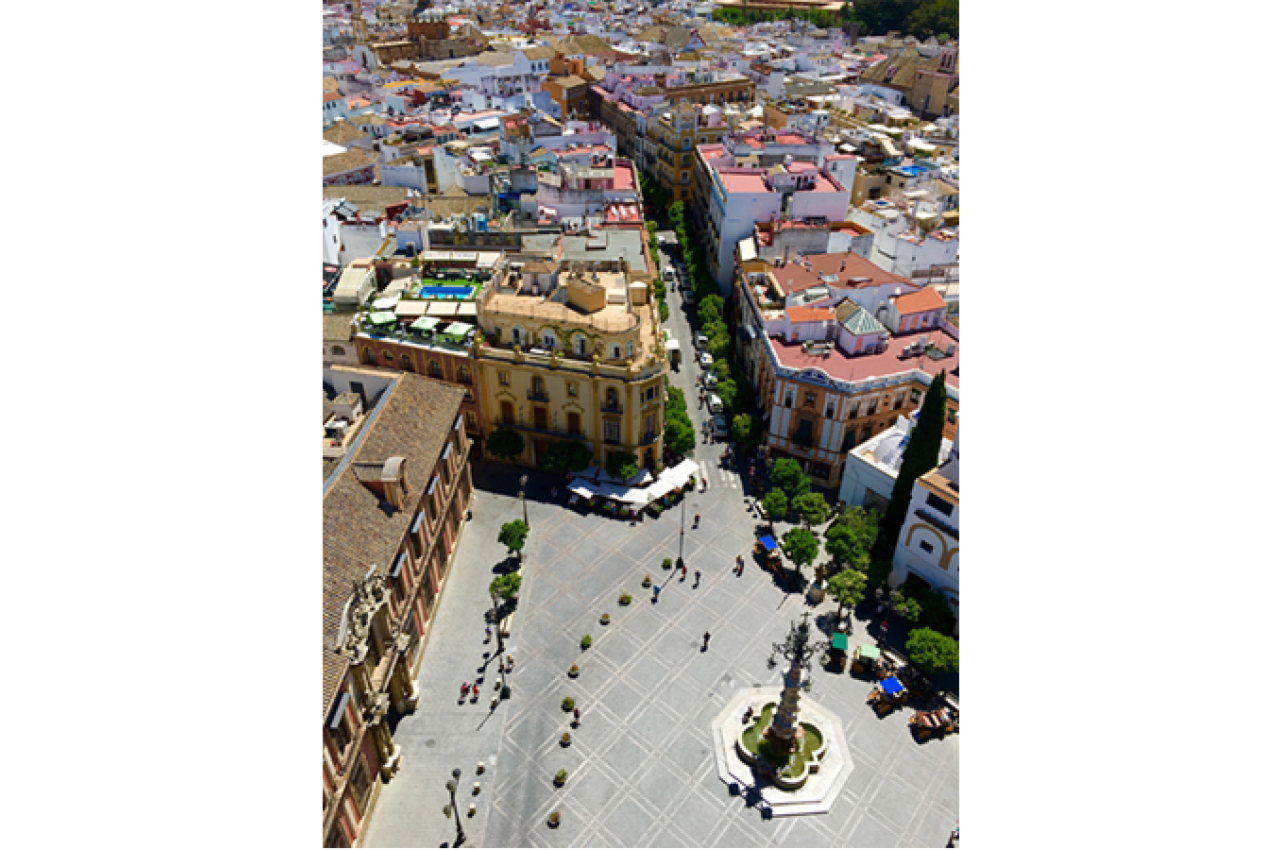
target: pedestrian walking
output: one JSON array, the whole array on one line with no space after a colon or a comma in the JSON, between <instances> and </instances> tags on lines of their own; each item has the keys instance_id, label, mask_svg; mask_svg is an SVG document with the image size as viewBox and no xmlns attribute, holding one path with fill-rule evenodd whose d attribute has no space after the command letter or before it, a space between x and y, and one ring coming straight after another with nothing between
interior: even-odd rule
<instances>
[{"instance_id":1,"label":"pedestrian walking","mask_svg":"<svg viewBox=\"0 0 1280 850\"><path fill-rule=\"evenodd\" d=\"M509 654L507 657L507 672L511 672L514 666L514 662L512 656Z\"/></svg>"},{"instance_id":2,"label":"pedestrian walking","mask_svg":"<svg viewBox=\"0 0 1280 850\"><path fill-rule=\"evenodd\" d=\"M687 565L682 564L681 567L682 579L687 577Z\"/></svg>"},{"instance_id":3,"label":"pedestrian walking","mask_svg":"<svg viewBox=\"0 0 1280 850\"><path fill-rule=\"evenodd\" d=\"M708 647L709 641L711 636L709 630L703 634L703 643L702 652L706 652Z\"/></svg>"},{"instance_id":4,"label":"pedestrian walking","mask_svg":"<svg viewBox=\"0 0 1280 850\"><path fill-rule=\"evenodd\" d=\"M708 488L708 481L704 476L702 479L702 492L706 492Z\"/></svg>"},{"instance_id":5,"label":"pedestrian walking","mask_svg":"<svg viewBox=\"0 0 1280 850\"><path fill-rule=\"evenodd\" d=\"M574 708L573 712L574 720L574 725L576 729L580 723L580 711L578 708Z\"/></svg>"},{"instance_id":6,"label":"pedestrian walking","mask_svg":"<svg viewBox=\"0 0 1280 850\"><path fill-rule=\"evenodd\" d=\"M485 643L489 643L491 639L492 635L492 630L490 626L486 625L485 630Z\"/></svg>"},{"instance_id":7,"label":"pedestrian walking","mask_svg":"<svg viewBox=\"0 0 1280 850\"><path fill-rule=\"evenodd\" d=\"M660 591L660 585L655 583L653 587L653 601L656 602L658 598Z\"/></svg>"},{"instance_id":8,"label":"pedestrian walking","mask_svg":"<svg viewBox=\"0 0 1280 850\"><path fill-rule=\"evenodd\" d=\"M479 696L480 690L478 684L473 684L472 689L472 698L473 702L477 700Z\"/></svg>"},{"instance_id":9,"label":"pedestrian walking","mask_svg":"<svg viewBox=\"0 0 1280 850\"><path fill-rule=\"evenodd\" d=\"M693 586L696 587L700 584L700 571L695 571L695 581Z\"/></svg>"},{"instance_id":10,"label":"pedestrian walking","mask_svg":"<svg viewBox=\"0 0 1280 850\"><path fill-rule=\"evenodd\" d=\"M700 521L700 514L695 512L695 516L693 524L693 528L698 528Z\"/></svg>"},{"instance_id":11,"label":"pedestrian walking","mask_svg":"<svg viewBox=\"0 0 1280 850\"><path fill-rule=\"evenodd\" d=\"M467 695L470 690L470 682L464 681L461 688L461 698L465 699Z\"/></svg>"}]
</instances>

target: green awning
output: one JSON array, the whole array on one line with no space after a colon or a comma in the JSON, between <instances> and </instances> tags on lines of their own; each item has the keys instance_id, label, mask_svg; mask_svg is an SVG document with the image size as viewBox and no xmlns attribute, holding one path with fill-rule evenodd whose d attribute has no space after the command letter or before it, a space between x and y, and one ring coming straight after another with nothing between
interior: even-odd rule
<instances>
[{"instance_id":1,"label":"green awning","mask_svg":"<svg viewBox=\"0 0 1280 850\"><path fill-rule=\"evenodd\" d=\"M832 649L843 651L848 651L848 638L846 634L840 632L836 632L832 635L831 644Z\"/></svg>"},{"instance_id":2,"label":"green awning","mask_svg":"<svg viewBox=\"0 0 1280 850\"><path fill-rule=\"evenodd\" d=\"M425 331L433 331L440 322L439 318L423 317L414 321L409 327L414 330Z\"/></svg>"},{"instance_id":3,"label":"green awning","mask_svg":"<svg viewBox=\"0 0 1280 850\"><path fill-rule=\"evenodd\" d=\"M464 336L473 326L468 323L452 322L444 329L444 333L453 336Z\"/></svg>"},{"instance_id":4,"label":"green awning","mask_svg":"<svg viewBox=\"0 0 1280 850\"><path fill-rule=\"evenodd\" d=\"M372 313L369 320L371 324L376 325L394 324L398 319L393 312L381 311Z\"/></svg>"},{"instance_id":5,"label":"green awning","mask_svg":"<svg viewBox=\"0 0 1280 850\"><path fill-rule=\"evenodd\" d=\"M873 661L879 659L881 652L879 648L870 644L861 644L858 649L859 655L863 660Z\"/></svg>"}]
</instances>

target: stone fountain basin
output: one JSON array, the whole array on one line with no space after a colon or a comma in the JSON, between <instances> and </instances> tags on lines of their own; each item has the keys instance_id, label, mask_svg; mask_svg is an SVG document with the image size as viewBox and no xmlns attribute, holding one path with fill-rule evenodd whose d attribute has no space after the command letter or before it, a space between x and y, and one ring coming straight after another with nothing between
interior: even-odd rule
<instances>
[{"instance_id":1,"label":"stone fountain basin","mask_svg":"<svg viewBox=\"0 0 1280 850\"><path fill-rule=\"evenodd\" d=\"M814 724L801 720L800 727L811 741L814 736L820 741L819 745L810 751L803 768L795 775L789 776L780 771L773 772L773 781L781 788L788 790L796 790L803 786L809 775L817 773L822 760L826 755L830 739ZM752 715L751 723L735 737L735 744L739 757L749 764L758 764L761 760L755 749L772 719L773 712L776 708L776 702L765 703L761 711Z\"/></svg>"}]
</instances>

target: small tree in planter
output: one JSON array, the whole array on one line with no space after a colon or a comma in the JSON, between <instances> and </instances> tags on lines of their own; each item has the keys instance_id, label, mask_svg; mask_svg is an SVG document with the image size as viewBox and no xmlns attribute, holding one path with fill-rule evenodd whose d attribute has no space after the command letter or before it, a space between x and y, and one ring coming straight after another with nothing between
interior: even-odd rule
<instances>
[{"instance_id":1,"label":"small tree in planter","mask_svg":"<svg viewBox=\"0 0 1280 850\"><path fill-rule=\"evenodd\" d=\"M563 786L567 780L567 771L563 769L558 770L554 776L554 784L558 787Z\"/></svg>"},{"instance_id":2,"label":"small tree in planter","mask_svg":"<svg viewBox=\"0 0 1280 850\"><path fill-rule=\"evenodd\" d=\"M572 697L566 696L562 701L562 709L567 712L572 711L575 707L576 703Z\"/></svg>"},{"instance_id":3,"label":"small tree in planter","mask_svg":"<svg viewBox=\"0 0 1280 850\"><path fill-rule=\"evenodd\" d=\"M588 649L591 646L592 642L591 636L589 634L582 637L580 644L581 648L584 650Z\"/></svg>"},{"instance_id":4,"label":"small tree in planter","mask_svg":"<svg viewBox=\"0 0 1280 850\"><path fill-rule=\"evenodd\" d=\"M550 827L555 828L560 824L560 811L552 811L548 817L548 823Z\"/></svg>"},{"instance_id":5,"label":"small tree in planter","mask_svg":"<svg viewBox=\"0 0 1280 850\"><path fill-rule=\"evenodd\" d=\"M669 557L665 557L662 562L662 568L665 570L670 570L673 565L673 559Z\"/></svg>"},{"instance_id":6,"label":"small tree in planter","mask_svg":"<svg viewBox=\"0 0 1280 850\"><path fill-rule=\"evenodd\" d=\"M515 520L501 526L498 542L506 547L511 552L519 554L525 544L528 532L528 526L521 520Z\"/></svg>"},{"instance_id":7,"label":"small tree in planter","mask_svg":"<svg viewBox=\"0 0 1280 850\"><path fill-rule=\"evenodd\" d=\"M572 678L576 678L579 674L579 668L577 664L572 664L568 671L568 675Z\"/></svg>"},{"instance_id":8,"label":"small tree in planter","mask_svg":"<svg viewBox=\"0 0 1280 850\"><path fill-rule=\"evenodd\" d=\"M566 747L570 745L571 741L571 735L568 731L562 734L560 739L560 743L562 747Z\"/></svg>"},{"instance_id":9,"label":"small tree in planter","mask_svg":"<svg viewBox=\"0 0 1280 850\"><path fill-rule=\"evenodd\" d=\"M601 616L600 621L602 625L608 625L610 621L610 616L607 612Z\"/></svg>"},{"instance_id":10,"label":"small tree in planter","mask_svg":"<svg viewBox=\"0 0 1280 850\"><path fill-rule=\"evenodd\" d=\"M760 506L765 512L772 531L774 521L785 516L788 508L788 500L785 492L775 487L761 499Z\"/></svg>"},{"instance_id":11,"label":"small tree in planter","mask_svg":"<svg viewBox=\"0 0 1280 850\"><path fill-rule=\"evenodd\" d=\"M651 577L647 573L642 582L642 586L645 588L649 588L652 583Z\"/></svg>"},{"instance_id":12,"label":"small tree in planter","mask_svg":"<svg viewBox=\"0 0 1280 850\"><path fill-rule=\"evenodd\" d=\"M486 441L485 445L489 454L500 459L510 461L524 452L525 444L523 437L518 433L510 429L502 428L497 428L490 435Z\"/></svg>"},{"instance_id":13,"label":"small tree in planter","mask_svg":"<svg viewBox=\"0 0 1280 850\"><path fill-rule=\"evenodd\" d=\"M618 600L620 605L626 606L630 604L632 600L632 596L630 594L624 592L620 596Z\"/></svg>"}]
</instances>

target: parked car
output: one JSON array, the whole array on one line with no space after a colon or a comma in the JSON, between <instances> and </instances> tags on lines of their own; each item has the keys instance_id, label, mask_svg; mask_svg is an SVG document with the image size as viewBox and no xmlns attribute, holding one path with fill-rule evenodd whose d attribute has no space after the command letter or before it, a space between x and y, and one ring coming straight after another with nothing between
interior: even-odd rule
<instances>
[{"instance_id":1,"label":"parked car","mask_svg":"<svg viewBox=\"0 0 1280 850\"><path fill-rule=\"evenodd\" d=\"M729 433L726 418L722 413L717 413L712 418L712 432L714 437L718 440L727 438Z\"/></svg>"},{"instance_id":2,"label":"parked car","mask_svg":"<svg viewBox=\"0 0 1280 850\"><path fill-rule=\"evenodd\" d=\"M698 383L702 386L709 389L715 387L718 382L718 377L713 373L708 371L700 374L698 378Z\"/></svg>"},{"instance_id":3,"label":"parked car","mask_svg":"<svg viewBox=\"0 0 1280 850\"><path fill-rule=\"evenodd\" d=\"M708 338L703 334L699 332L694 335L694 340L695 348L699 351L704 351L708 344Z\"/></svg>"},{"instance_id":4,"label":"parked car","mask_svg":"<svg viewBox=\"0 0 1280 850\"><path fill-rule=\"evenodd\" d=\"M713 363L713 358L708 352L702 351L697 356L699 364L704 368L709 369Z\"/></svg>"},{"instance_id":5,"label":"parked car","mask_svg":"<svg viewBox=\"0 0 1280 850\"><path fill-rule=\"evenodd\" d=\"M714 414L719 414L723 413L724 408L722 400L716 393L709 393L707 396L707 407L710 412Z\"/></svg>"}]
</instances>

